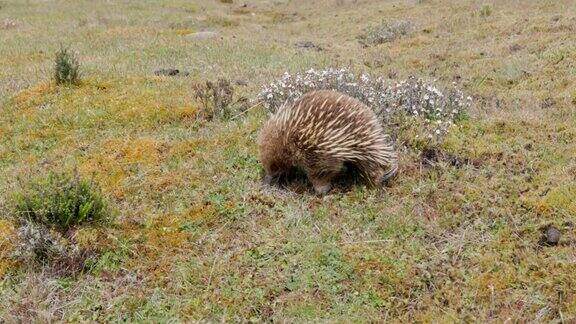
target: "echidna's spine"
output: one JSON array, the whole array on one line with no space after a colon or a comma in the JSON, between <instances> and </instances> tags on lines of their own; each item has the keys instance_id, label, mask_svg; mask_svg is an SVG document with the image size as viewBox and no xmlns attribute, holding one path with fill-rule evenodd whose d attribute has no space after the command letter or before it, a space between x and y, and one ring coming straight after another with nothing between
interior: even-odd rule
<instances>
[{"instance_id":1,"label":"echidna's spine","mask_svg":"<svg viewBox=\"0 0 576 324\"><path fill-rule=\"evenodd\" d=\"M261 155L266 169L272 173L277 173L279 165L307 166L311 174L318 175L335 170L345 162L357 163L373 180L386 181L398 173L397 155L384 132L377 117L372 110L358 100L334 91L314 91L303 96L292 104L285 104L274 114L265 126L263 131L266 135L261 143Z\"/></svg>"}]
</instances>

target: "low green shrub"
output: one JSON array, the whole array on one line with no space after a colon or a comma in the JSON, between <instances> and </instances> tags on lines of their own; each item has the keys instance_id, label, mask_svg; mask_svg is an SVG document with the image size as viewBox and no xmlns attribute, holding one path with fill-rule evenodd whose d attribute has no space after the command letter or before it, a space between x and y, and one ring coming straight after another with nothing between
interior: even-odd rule
<instances>
[{"instance_id":1,"label":"low green shrub","mask_svg":"<svg viewBox=\"0 0 576 324\"><path fill-rule=\"evenodd\" d=\"M74 53L66 48L62 47L56 54L55 63L55 70L54 79L56 84L59 85L73 84L75 85L80 82L80 65Z\"/></svg>"},{"instance_id":2,"label":"low green shrub","mask_svg":"<svg viewBox=\"0 0 576 324\"><path fill-rule=\"evenodd\" d=\"M50 173L47 177L36 180L26 185L24 189L15 196L15 203L16 214L19 220L40 224L62 230L66 230L76 225L98 222L108 218L108 209L98 186L92 181L80 178L78 174L60 173Z\"/></svg>"}]
</instances>

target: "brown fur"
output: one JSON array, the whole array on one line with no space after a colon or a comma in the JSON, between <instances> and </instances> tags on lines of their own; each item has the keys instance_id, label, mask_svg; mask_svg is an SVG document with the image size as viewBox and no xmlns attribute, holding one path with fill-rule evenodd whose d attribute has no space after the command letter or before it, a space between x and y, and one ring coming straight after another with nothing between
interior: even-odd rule
<instances>
[{"instance_id":1,"label":"brown fur","mask_svg":"<svg viewBox=\"0 0 576 324\"><path fill-rule=\"evenodd\" d=\"M333 178L342 171L345 163L352 163L363 173L370 182L375 184L383 182L397 172L396 155L387 138L377 118L371 109L359 101L346 95L333 91L322 90L308 93L303 96L292 105L283 107L265 123L259 137L260 157L265 169L267 182L283 174L293 167L303 168L317 193L325 193L330 190Z\"/></svg>"}]
</instances>

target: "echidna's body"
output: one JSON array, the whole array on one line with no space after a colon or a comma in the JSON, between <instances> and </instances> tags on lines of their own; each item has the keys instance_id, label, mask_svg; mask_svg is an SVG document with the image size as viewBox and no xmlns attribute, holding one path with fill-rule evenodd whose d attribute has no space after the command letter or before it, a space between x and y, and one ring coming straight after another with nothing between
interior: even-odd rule
<instances>
[{"instance_id":1,"label":"echidna's body","mask_svg":"<svg viewBox=\"0 0 576 324\"><path fill-rule=\"evenodd\" d=\"M265 123L259 138L260 155L266 174L265 181L269 183L274 178L281 175L293 167L301 167L306 173L317 193L325 193L330 190L332 179L343 170L345 163L352 163L373 183L378 184L393 176L397 171L396 155L375 114L371 109L359 101L346 95L333 91L315 91L305 94L292 105L284 106Z\"/></svg>"}]
</instances>

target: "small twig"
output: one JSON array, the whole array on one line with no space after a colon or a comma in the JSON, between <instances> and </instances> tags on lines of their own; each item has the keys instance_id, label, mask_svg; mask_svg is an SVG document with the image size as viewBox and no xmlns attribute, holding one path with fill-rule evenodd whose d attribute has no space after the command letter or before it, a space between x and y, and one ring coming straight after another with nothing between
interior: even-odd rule
<instances>
[{"instance_id":1,"label":"small twig","mask_svg":"<svg viewBox=\"0 0 576 324\"><path fill-rule=\"evenodd\" d=\"M384 243L393 242L393 240L365 240L367 241L361 241L345 242L341 242L339 243L345 245L354 244L373 243Z\"/></svg>"},{"instance_id":2,"label":"small twig","mask_svg":"<svg viewBox=\"0 0 576 324\"><path fill-rule=\"evenodd\" d=\"M234 120L239 117L251 110L258 106L263 102L259 101L257 103L252 106L248 108L240 113L232 117L231 116L231 120Z\"/></svg>"},{"instance_id":3,"label":"small twig","mask_svg":"<svg viewBox=\"0 0 576 324\"><path fill-rule=\"evenodd\" d=\"M213 260L209 275L207 286L206 288L208 289L210 288L212 279L215 266L217 261L217 257L216 256Z\"/></svg>"}]
</instances>

